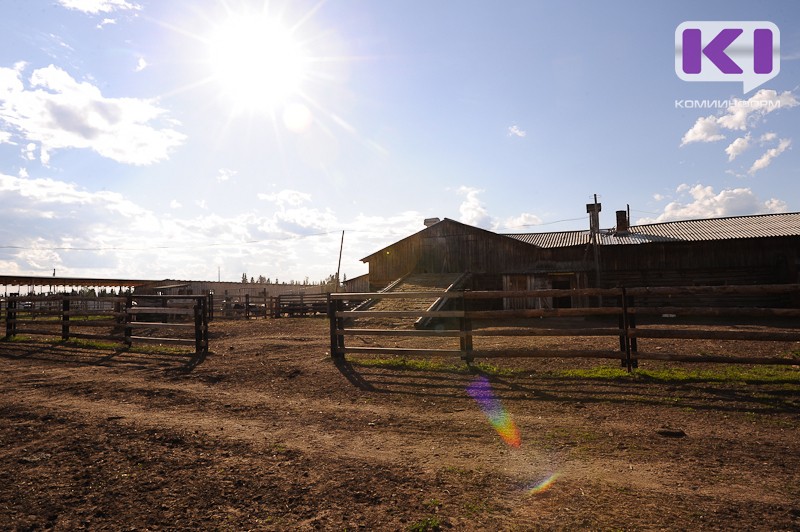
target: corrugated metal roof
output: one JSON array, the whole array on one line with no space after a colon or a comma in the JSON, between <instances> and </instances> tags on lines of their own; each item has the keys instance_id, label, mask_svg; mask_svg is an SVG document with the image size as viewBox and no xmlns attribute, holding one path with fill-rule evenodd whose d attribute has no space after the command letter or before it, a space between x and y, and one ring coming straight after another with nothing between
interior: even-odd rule
<instances>
[{"instance_id":1,"label":"corrugated metal roof","mask_svg":"<svg viewBox=\"0 0 800 532\"><path fill-rule=\"evenodd\" d=\"M710 219L688 220L631 226L628 233L616 235L612 230L603 230L599 236L600 245L628 245L661 242L679 241L683 242L795 236L800 236L800 213L785 213ZM567 247L585 245L590 242L589 230L548 233L505 234L507 236L543 248Z\"/></svg>"}]
</instances>

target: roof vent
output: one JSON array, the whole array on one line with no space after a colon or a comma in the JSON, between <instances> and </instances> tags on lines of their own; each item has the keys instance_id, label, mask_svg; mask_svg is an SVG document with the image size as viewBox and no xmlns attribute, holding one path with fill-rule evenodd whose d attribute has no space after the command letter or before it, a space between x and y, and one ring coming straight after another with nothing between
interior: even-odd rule
<instances>
[{"instance_id":1,"label":"roof vent","mask_svg":"<svg viewBox=\"0 0 800 532\"><path fill-rule=\"evenodd\" d=\"M440 220L437 216L433 218L425 218L424 223L425 227L429 227L436 224L440 222Z\"/></svg>"}]
</instances>

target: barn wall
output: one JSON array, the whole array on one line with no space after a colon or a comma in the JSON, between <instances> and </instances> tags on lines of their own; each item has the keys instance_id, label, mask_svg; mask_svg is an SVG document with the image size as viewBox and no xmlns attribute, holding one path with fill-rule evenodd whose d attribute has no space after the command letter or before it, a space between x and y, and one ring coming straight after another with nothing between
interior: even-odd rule
<instances>
[{"instance_id":1,"label":"barn wall","mask_svg":"<svg viewBox=\"0 0 800 532\"><path fill-rule=\"evenodd\" d=\"M608 246L601 248L601 284L606 287L621 286L653 286L792 283L798 282L798 262L800 258L800 238L795 237L696 242L656 243L627 246Z\"/></svg>"},{"instance_id":2,"label":"barn wall","mask_svg":"<svg viewBox=\"0 0 800 532\"><path fill-rule=\"evenodd\" d=\"M459 273L463 272L482 273L506 272L523 273L536 271L540 249L513 239L449 220L445 220L394 244L366 258L369 263L369 276L371 289L380 289L397 279L410 273Z\"/></svg>"}]
</instances>

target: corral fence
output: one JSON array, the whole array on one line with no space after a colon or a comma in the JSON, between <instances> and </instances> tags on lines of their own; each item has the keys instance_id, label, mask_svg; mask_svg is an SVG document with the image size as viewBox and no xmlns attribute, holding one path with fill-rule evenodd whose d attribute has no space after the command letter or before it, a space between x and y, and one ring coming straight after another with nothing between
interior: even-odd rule
<instances>
[{"instance_id":1,"label":"corral fence","mask_svg":"<svg viewBox=\"0 0 800 532\"><path fill-rule=\"evenodd\" d=\"M101 297L66 295L48 296L8 296L3 302L3 321L5 325L5 338L10 339L17 335L30 335L56 337L62 340L76 339L118 341L128 346L140 343L195 346L195 353L208 352L208 326L211 306L209 296L170 296L136 295Z\"/></svg>"},{"instance_id":2,"label":"corral fence","mask_svg":"<svg viewBox=\"0 0 800 532\"><path fill-rule=\"evenodd\" d=\"M259 294L253 295L248 294L237 298L226 298L222 303L220 311L223 318L234 319L246 319L262 317L269 317L273 318L303 316L318 314L327 314L327 294L284 294L277 296L271 296Z\"/></svg>"},{"instance_id":3,"label":"corral fence","mask_svg":"<svg viewBox=\"0 0 800 532\"><path fill-rule=\"evenodd\" d=\"M331 355L337 359L349 354L373 353L378 354L459 356L469 363L476 358L519 357L601 358L618 359L630 372L643 359L691 362L762 364L800 364L798 357L712 355L671 352L669 348L643 349L644 339L671 339L782 342L800 342L800 284L785 285L652 287L600 289L556 289L521 291L472 291L393 293L331 293L328 300L328 315L330 322ZM589 349L507 347L502 345L502 337L617 337L620 343L596 341L598 347ZM430 305L427 310L346 310L346 306L370 299L429 300L450 300L444 305ZM526 301L527 309L500 310L508 300ZM412 323L420 318L430 318L431 325L421 330L400 322ZM367 327L358 327L359 322L367 322ZM554 301L563 307L554 309Z\"/></svg>"}]
</instances>

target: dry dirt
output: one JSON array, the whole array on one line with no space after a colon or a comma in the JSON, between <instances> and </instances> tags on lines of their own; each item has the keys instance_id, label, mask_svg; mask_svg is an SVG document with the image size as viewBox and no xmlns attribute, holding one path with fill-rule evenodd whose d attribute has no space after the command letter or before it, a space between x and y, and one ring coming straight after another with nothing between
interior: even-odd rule
<instances>
[{"instance_id":1,"label":"dry dirt","mask_svg":"<svg viewBox=\"0 0 800 532\"><path fill-rule=\"evenodd\" d=\"M553 373L555 369L617 364L610 361L532 359L492 361L497 366L514 370L487 375L495 394L516 423L522 439L519 448L506 445L466 390L480 376L463 368L418 369L334 363L328 355L327 321L321 317L238 322L218 320L211 324L211 353L203 359L161 354L104 351L30 341L0 343L0 527L12 530L152 530L175 529L214 530L578 530L800 530L800 382L791 368L778 380L611 378L570 378ZM665 367L666 363L642 362L641 369ZM534 489L547 478L552 481L547 489ZM723 366L703 366L722 375ZM748 354L750 347L740 343L735 348Z\"/></svg>"}]
</instances>

